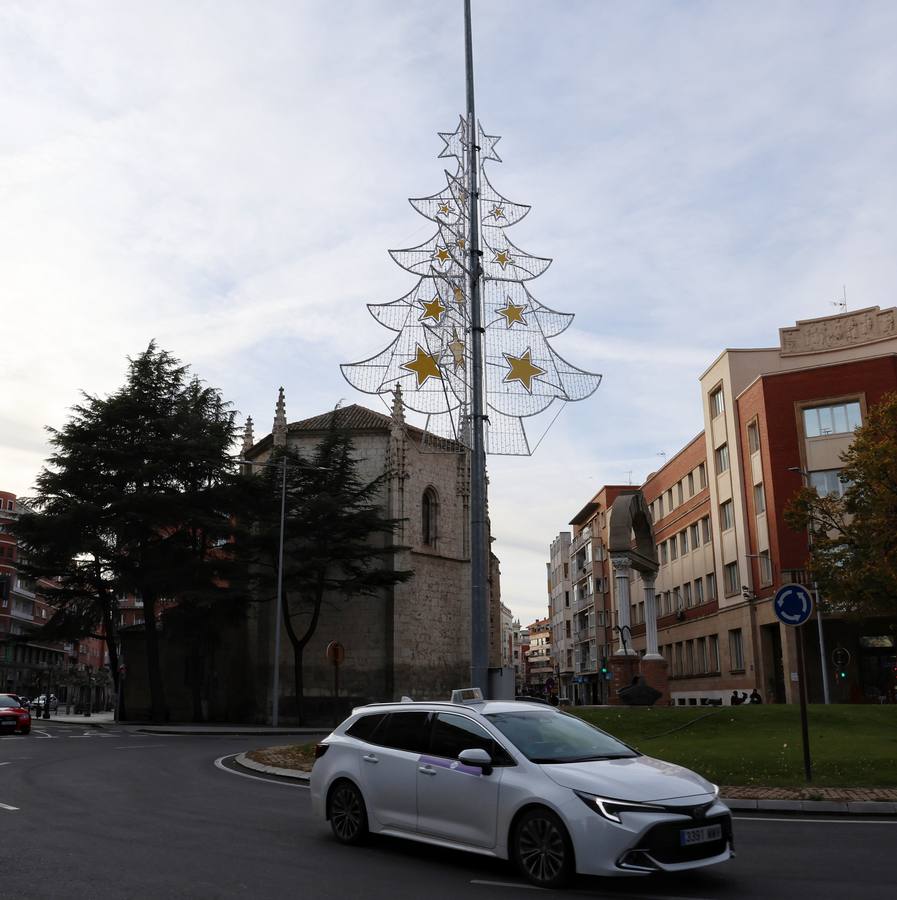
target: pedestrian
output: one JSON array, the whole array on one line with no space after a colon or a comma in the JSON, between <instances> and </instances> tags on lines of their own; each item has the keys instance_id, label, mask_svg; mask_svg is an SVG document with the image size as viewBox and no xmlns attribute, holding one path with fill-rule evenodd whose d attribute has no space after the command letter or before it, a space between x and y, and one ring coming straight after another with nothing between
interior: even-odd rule
<instances>
[{"instance_id":1,"label":"pedestrian","mask_svg":"<svg viewBox=\"0 0 897 900\"><path fill-rule=\"evenodd\" d=\"M749 698L747 692L742 692L741 699L741 703L744 704L749 702Z\"/></svg>"},{"instance_id":2,"label":"pedestrian","mask_svg":"<svg viewBox=\"0 0 897 900\"><path fill-rule=\"evenodd\" d=\"M753 705L762 704L762 697L755 687L749 697L749 703Z\"/></svg>"},{"instance_id":3,"label":"pedestrian","mask_svg":"<svg viewBox=\"0 0 897 900\"><path fill-rule=\"evenodd\" d=\"M737 691L733 689L732 696L731 694L730 702L732 706L741 705L744 701L739 695Z\"/></svg>"}]
</instances>

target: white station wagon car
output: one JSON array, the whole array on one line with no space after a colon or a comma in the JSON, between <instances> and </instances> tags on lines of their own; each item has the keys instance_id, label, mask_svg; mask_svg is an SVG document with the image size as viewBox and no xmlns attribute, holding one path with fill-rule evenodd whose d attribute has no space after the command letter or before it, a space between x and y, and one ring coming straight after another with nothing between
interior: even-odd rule
<instances>
[{"instance_id":1,"label":"white station wagon car","mask_svg":"<svg viewBox=\"0 0 897 900\"><path fill-rule=\"evenodd\" d=\"M345 844L359 843L370 831L512 860L529 881L544 888L562 886L575 874L619 876L683 870L723 862L733 855L731 811L719 801L717 787L687 769L645 756L576 717L536 703L481 701L475 688L453 693L453 702L404 702L360 706L318 746L310 783L313 811L330 822L335 837Z\"/></svg>"}]
</instances>

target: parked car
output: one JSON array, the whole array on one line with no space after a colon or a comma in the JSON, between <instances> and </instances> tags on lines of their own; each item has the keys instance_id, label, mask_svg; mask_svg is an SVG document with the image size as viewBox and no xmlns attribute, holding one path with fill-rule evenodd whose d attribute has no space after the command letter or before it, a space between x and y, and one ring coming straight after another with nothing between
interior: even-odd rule
<instances>
[{"instance_id":1,"label":"parked car","mask_svg":"<svg viewBox=\"0 0 897 900\"><path fill-rule=\"evenodd\" d=\"M404 702L361 706L318 745L310 782L313 813L329 822L336 840L353 845L374 832L513 860L524 877L539 887L561 887L576 873L611 876L646 875L662 871L678 871L725 862L732 856L732 817L720 800L718 788L694 772L644 755L576 717L541 703L481 701L474 688L453 692L453 702Z\"/></svg>"},{"instance_id":2,"label":"parked car","mask_svg":"<svg viewBox=\"0 0 897 900\"><path fill-rule=\"evenodd\" d=\"M42 694L32 701L32 706L38 710L42 711L47 701L46 696ZM58 701L55 695L51 693L49 700L49 709L52 711L56 711L58 707Z\"/></svg>"},{"instance_id":3,"label":"parked car","mask_svg":"<svg viewBox=\"0 0 897 900\"><path fill-rule=\"evenodd\" d=\"M31 729L31 714L22 704L20 698L11 694L0 694L0 733L5 734L15 732L27 735Z\"/></svg>"}]
</instances>

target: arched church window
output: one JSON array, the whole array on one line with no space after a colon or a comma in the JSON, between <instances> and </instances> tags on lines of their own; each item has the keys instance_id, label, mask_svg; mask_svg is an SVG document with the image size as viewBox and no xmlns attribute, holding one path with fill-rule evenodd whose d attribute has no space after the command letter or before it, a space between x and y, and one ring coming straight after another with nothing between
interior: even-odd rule
<instances>
[{"instance_id":1,"label":"arched church window","mask_svg":"<svg viewBox=\"0 0 897 900\"><path fill-rule=\"evenodd\" d=\"M435 490L430 486L423 493L421 510L422 516L422 541L425 546L435 546L438 534L438 497Z\"/></svg>"}]
</instances>

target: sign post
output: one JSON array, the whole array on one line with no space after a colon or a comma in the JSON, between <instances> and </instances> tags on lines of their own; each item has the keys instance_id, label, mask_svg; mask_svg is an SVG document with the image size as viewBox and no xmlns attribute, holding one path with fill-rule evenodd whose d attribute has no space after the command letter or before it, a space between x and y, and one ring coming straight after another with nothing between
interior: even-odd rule
<instances>
[{"instance_id":1,"label":"sign post","mask_svg":"<svg viewBox=\"0 0 897 900\"><path fill-rule=\"evenodd\" d=\"M345 657L345 649L343 645L336 641L332 641L327 644L325 654L327 659L333 664L334 680L334 691L333 722L334 726L338 724L338 705L339 683L339 668Z\"/></svg>"},{"instance_id":2,"label":"sign post","mask_svg":"<svg viewBox=\"0 0 897 900\"><path fill-rule=\"evenodd\" d=\"M773 603L774 613L780 621L787 626L795 628L799 680L798 687L800 706L804 767L806 781L811 783L812 775L807 716L806 675L802 631L801 627L813 614L813 597L805 587L799 584L791 583L782 586L776 593Z\"/></svg>"}]
</instances>

